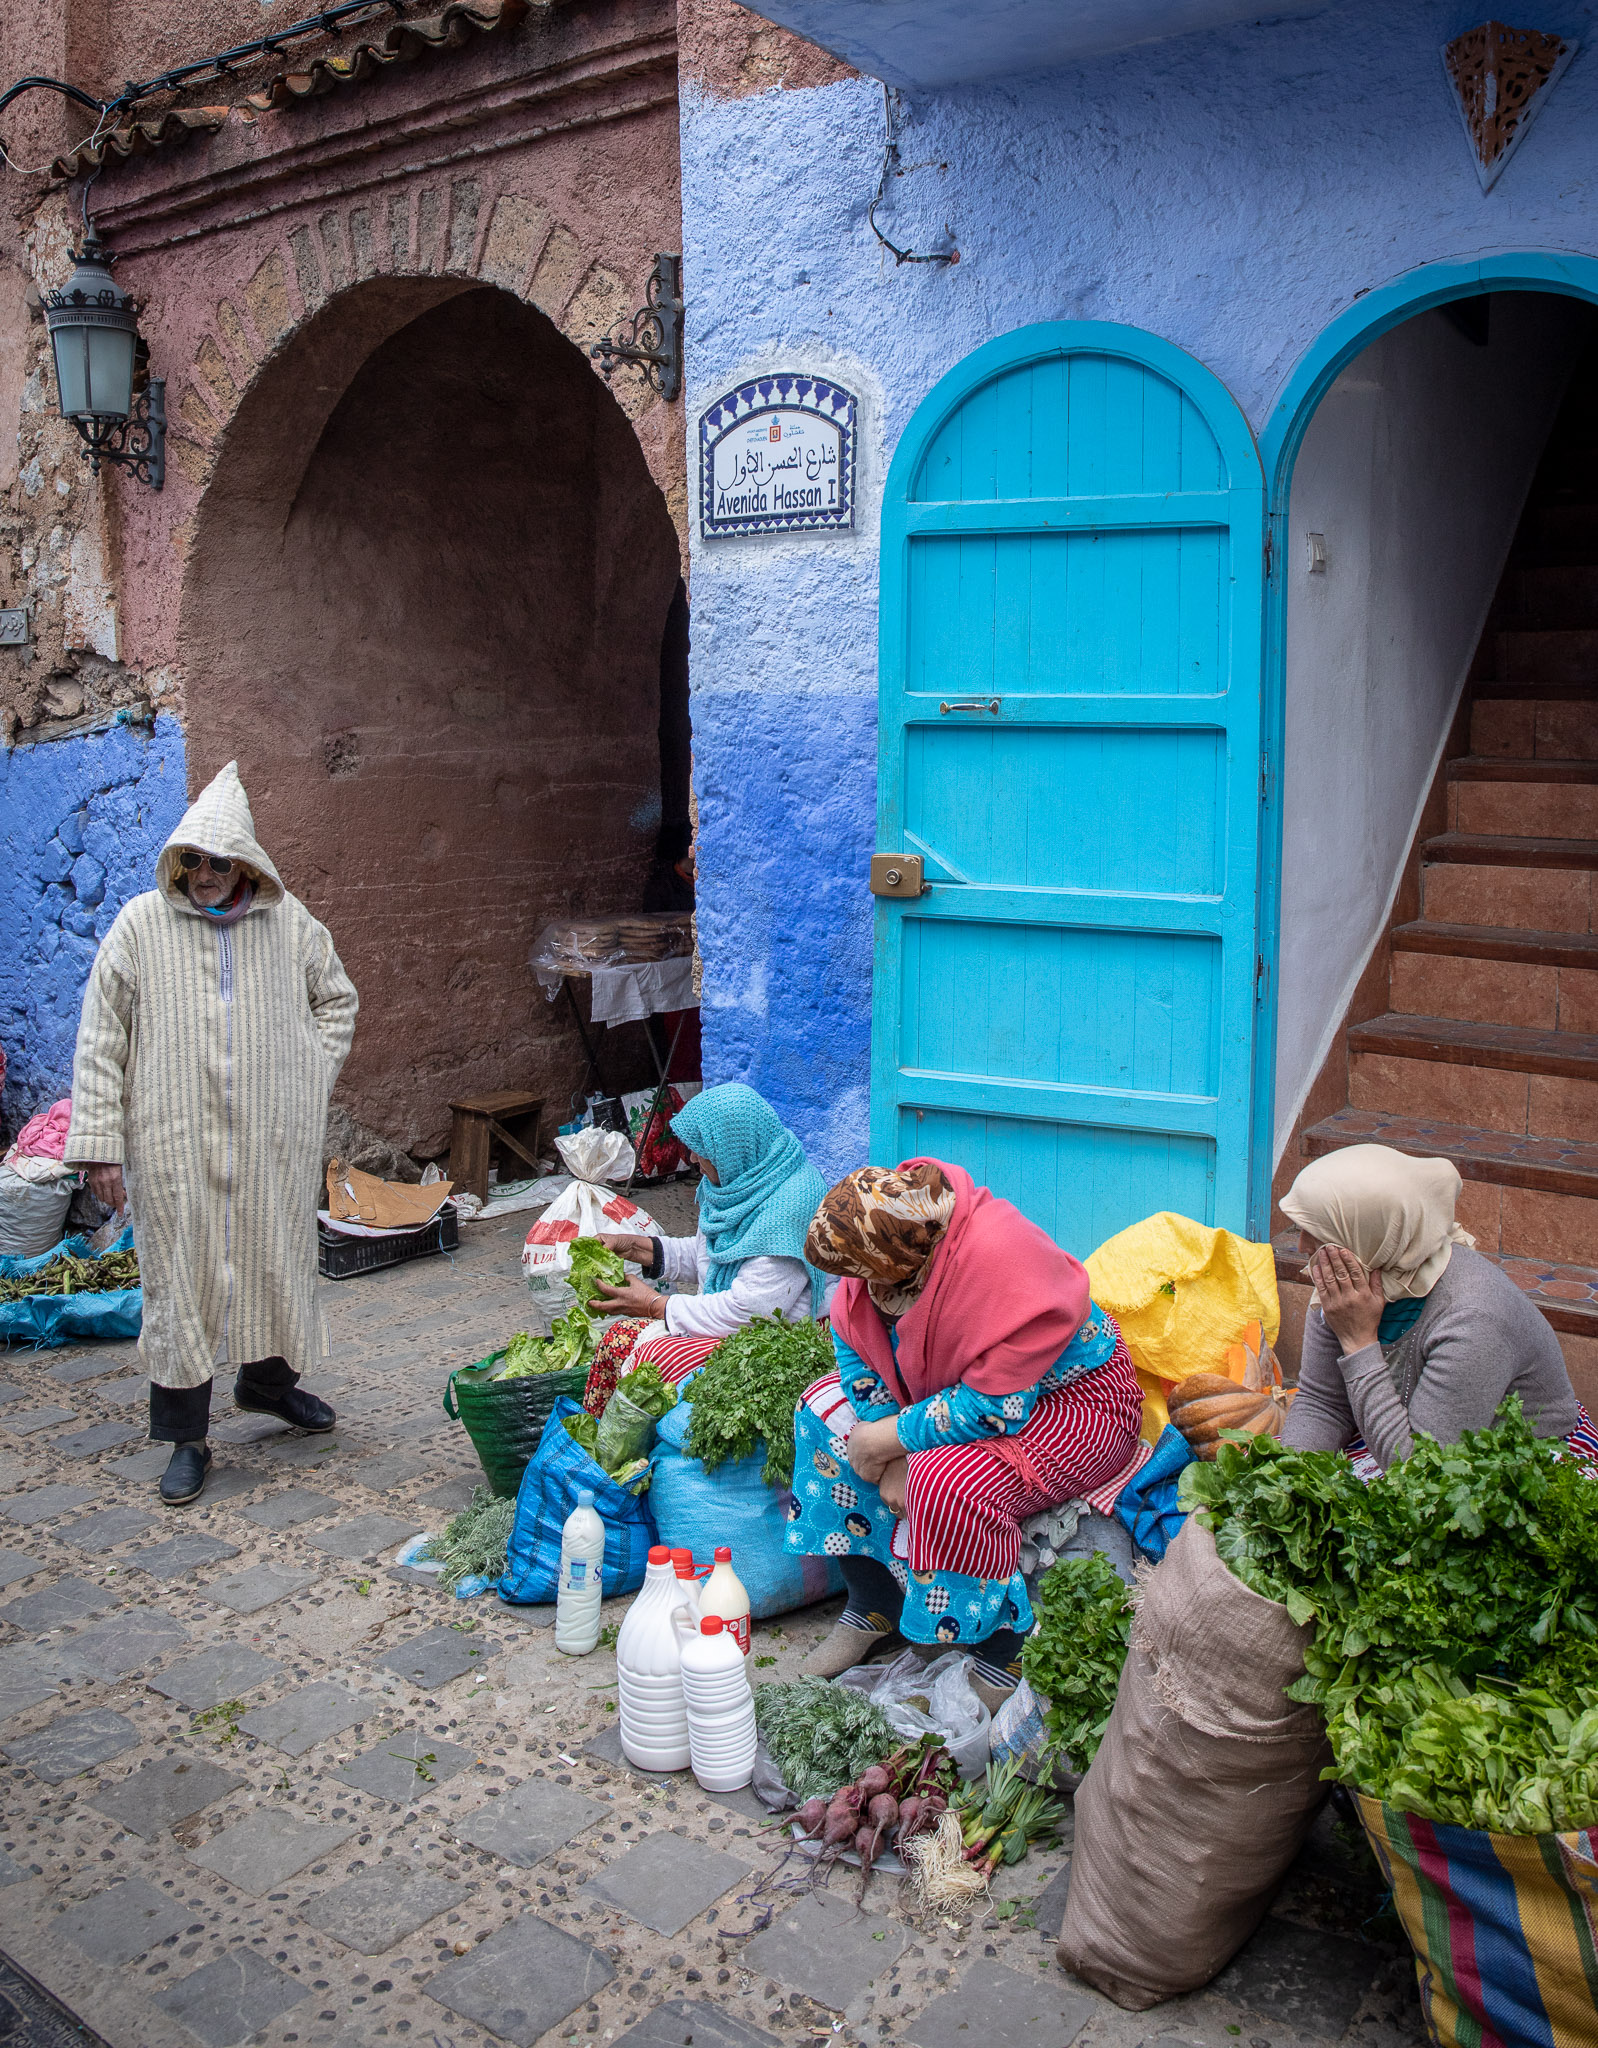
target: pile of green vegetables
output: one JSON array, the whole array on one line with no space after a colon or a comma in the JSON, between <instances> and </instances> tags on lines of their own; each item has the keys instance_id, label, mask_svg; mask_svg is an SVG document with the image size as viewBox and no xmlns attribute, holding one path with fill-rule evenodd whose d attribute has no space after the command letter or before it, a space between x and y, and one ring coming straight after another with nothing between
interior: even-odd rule
<instances>
[{"instance_id":1,"label":"pile of green vegetables","mask_svg":"<svg viewBox=\"0 0 1598 2048\"><path fill-rule=\"evenodd\" d=\"M767 1485L786 1486L792 1483L794 1456L794 1409L805 1388L837 1365L829 1339L812 1319L789 1322L780 1315L755 1318L719 1343L705 1366L681 1392L693 1411L683 1450L711 1471L725 1461L748 1458L762 1440L767 1451L762 1476Z\"/></svg>"},{"instance_id":2,"label":"pile of green vegetables","mask_svg":"<svg viewBox=\"0 0 1598 2048\"><path fill-rule=\"evenodd\" d=\"M468 1507L454 1517L416 1553L417 1557L442 1564L442 1583L451 1593L471 1577L499 1578L507 1568L508 1550L517 1505L515 1498L497 1498L486 1486L478 1486Z\"/></svg>"},{"instance_id":3,"label":"pile of green vegetables","mask_svg":"<svg viewBox=\"0 0 1598 2048\"><path fill-rule=\"evenodd\" d=\"M599 1283L621 1287L626 1276L622 1258L595 1238L579 1237L571 1242L568 1282L577 1298L572 1308L552 1324L550 1337L541 1340L523 1332L513 1337L506 1351L504 1365L495 1378L510 1379L585 1368L592 1362L601 1318L592 1314L592 1303Z\"/></svg>"},{"instance_id":4,"label":"pile of green vegetables","mask_svg":"<svg viewBox=\"0 0 1598 2048\"><path fill-rule=\"evenodd\" d=\"M816 1676L795 1681L766 1683L754 1688L757 1730L784 1784L800 1804L815 1798L824 1799L891 1755L901 1742L884 1713L860 1692Z\"/></svg>"},{"instance_id":5,"label":"pile of green vegetables","mask_svg":"<svg viewBox=\"0 0 1598 2048\"><path fill-rule=\"evenodd\" d=\"M141 1286L137 1252L131 1249L88 1258L62 1253L31 1273L0 1278L0 1304L14 1303L35 1296L70 1296L91 1293L121 1292Z\"/></svg>"},{"instance_id":6,"label":"pile of green vegetables","mask_svg":"<svg viewBox=\"0 0 1598 2048\"><path fill-rule=\"evenodd\" d=\"M1096 1753L1112 1710L1128 1645L1133 1610L1127 1587L1102 1553L1061 1559L1043 1575L1038 1587L1036 1626L1023 1649L1023 1673L1045 1702L1046 1754L1064 1756L1076 1771L1085 1771Z\"/></svg>"},{"instance_id":7,"label":"pile of green vegetables","mask_svg":"<svg viewBox=\"0 0 1598 2048\"><path fill-rule=\"evenodd\" d=\"M665 1381L659 1366L651 1362L643 1364L621 1378L600 1417L586 1411L564 1418L563 1428L617 1483L636 1491L643 1490L634 1484L648 1469L647 1453L653 1438L655 1425L677 1403L677 1390Z\"/></svg>"},{"instance_id":8,"label":"pile of green vegetables","mask_svg":"<svg viewBox=\"0 0 1598 2048\"><path fill-rule=\"evenodd\" d=\"M1316 1629L1292 1696L1322 1707L1335 1759L1330 1775L1423 1818L1479 1829L1536 1834L1598 1824L1598 1482L1559 1443L1536 1438L1513 1397L1492 1427L1445 1446L1418 1434L1412 1454L1366 1488L1342 1454L1293 1451L1271 1438L1227 1436L1214 1462L1191 1464L1183 1474L1180 1504L1201 1511L1225 1563L1244 1583Z\"/></svg>"}]
</instances>

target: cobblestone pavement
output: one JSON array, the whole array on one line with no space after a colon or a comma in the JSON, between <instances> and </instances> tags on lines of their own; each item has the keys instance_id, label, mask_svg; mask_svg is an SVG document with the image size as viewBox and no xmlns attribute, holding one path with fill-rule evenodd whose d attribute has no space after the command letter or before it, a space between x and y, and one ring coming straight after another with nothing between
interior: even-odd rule
<instances>
[{"instance_id":1,"label":"cobblestone pavement","mask_svg":"<svg viewBox=\"0 0 1598 2048\"><path fill-rule=\"evenodd\" d=\"M346 2048L410 2039L443 2048L484 2044L728 2048L803 2038L961 2048L980 2030L987 2047L1297 2048L1334 2041L1400 2048L1422 2041L1410 1962L1383 1921L1375 1868L1324 1823L1260 1934L1208 1992L1130 2016L1067 1978L1052 1959L1070 1844L1005 1873L979 1914L917 1919L893 1877L834 1875L830 1890L801 1896L750 1794L708 1797L686 1776L650 1780L623 1767L616 1744L612 1654L567 1660L552 1648L551 1611L454 1600L391 1565L398 1544L468 1500L477 1472L468 1441L439 1406L448 1371L486 1354L527 1320L517 1258L526 1216L465 1230L459 1253L321 1289L335 1340L328 1371L307 1383L339 1406L336 1434L306 1438L232 1411L218 1384L215 1476L194 1508L163 1511L154 1488L167 1451L143 1442L146 1392L131 1345L0 1356L0 1949L114 2048L227 2048L246 2041ZM759 1677L790 1677L837 1603L755 1628ZM18 1976L0 1973L0 2039L21 2044L73 2038ZM690 1227L676 1190L653 1204L669 1228Z\"/></svg>"}]
</instances>

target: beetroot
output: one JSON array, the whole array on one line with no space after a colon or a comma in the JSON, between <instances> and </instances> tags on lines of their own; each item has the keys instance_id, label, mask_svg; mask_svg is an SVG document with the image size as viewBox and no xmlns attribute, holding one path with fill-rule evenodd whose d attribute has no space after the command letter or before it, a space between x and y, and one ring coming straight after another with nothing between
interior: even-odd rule
<instances>
[{"instance_id":1,"label":"beetroot","mask_svg":"<svg viewBox=\"0 0 1598 2048\"><path fill-rule=\"evenodd\" d=\"M892 1780L889 1771L881 1765L874 1765L865 1770L856 1782L856 1788L865 1802L891 1791Z\"/></svg>"},{"instance_id":2,"label":"beetroot","mask_svg":"<svg viewBox=\"0 0 1598 2048\"><path fill-rule=\"evenodd\" d=\"M821 1831L825 1824L828 1812L827 1800L818 1796L807 1801L798 1809L796 1817L806 1837L813 1837Z\"/></svg>"}]
</instances>

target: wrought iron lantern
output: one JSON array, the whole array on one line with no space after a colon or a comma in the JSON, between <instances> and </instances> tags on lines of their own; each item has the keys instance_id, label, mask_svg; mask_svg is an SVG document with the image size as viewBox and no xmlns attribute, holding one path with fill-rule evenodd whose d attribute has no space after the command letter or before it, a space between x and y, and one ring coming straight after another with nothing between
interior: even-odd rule
<instances>
[{"instance_id":1,"label":"wrought iron lantern","mask_svg":"<svg viewBox=\"0 0 1598 2048\"><path fill-rule=\"evenodd\" d=\"M66 287L46 295L45 316L53 353L62 415L74 424L96 476L105 461L128 469L138 480L159 491L164 485L166 427L163 379L148 379L142 390L136 388L146 349L138 331L136 301L117 287L110 272L114 260L91 224L87 225L81 250L74 255L75 269Z\"/></svg>"}]
</instances>

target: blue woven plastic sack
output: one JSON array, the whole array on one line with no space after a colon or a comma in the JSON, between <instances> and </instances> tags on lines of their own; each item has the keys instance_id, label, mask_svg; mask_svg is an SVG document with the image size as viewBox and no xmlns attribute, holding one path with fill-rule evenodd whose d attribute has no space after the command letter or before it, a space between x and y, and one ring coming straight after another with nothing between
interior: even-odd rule
<instances>
[{"instance_id":1,"label":"blue woven plastic sack","mask_svg":"<svg viewBox=\"0 0 1598 2048\"><path fill-rule=\"evenodd\" d=\"M142 1287L115 1292L61 1296L39 1295L0 1305L0 1343L26 1344L36 1348L55 1348L73 1341L91 1340L120 1341L139 1336L142 1318ZM0 1277L13 1278L41 1270L51 1259L61 1256L94 1257L86 1236L74 1235L34 1258L0 1257ZM132 1227L122 1232L108 1250L125 1251L134 1248Z\"/></svg>"},{"instance_id":2,"label":"blue woven plastic sack","mask_svg":"<svg viewBox=\"0 0 1598 2048\"><path fill-rule=\"evenodd\" d=\"M735 1569L750 1597L752 1617L760 1620L792 1611L843 1590L842 1574L836 1560L790 1554L783 1545L792 1496L787 1489L769 1486L763 1481L764 1445L746 1459L721 1463L711 1472L681 1449L693 1417L690 1403L681 1400L657 1425L649 1499L662 1544L693 1549L696 1568L709 1570L716 1546L730 1545Z\"/></svg>"},{"instance_id":3,"label":"blue woven plastic sack","mask_svg":"<svg viewBox=\"0 0 1598 2048\"><path fill-rule=\"evenodd\" d=\"M618 1485L562 1427L565 1417L582 1413L580 1404L563 1395L557 1399L520 1484L505 1573L498 1582L499 1598L513 1604L553 1603L557 1596L562 1529L577 1504L578 1490L590 1489L606 1533L601 1585L606 1598L636 1590L643 1582L649 1549L658 1540L647 1503Z\"/></svg>"},{"instance_id":4,"label":"blue woven plastic sack","mask_svg":"<svg viewBox=\"0 0 1598 2048\"><path fill-rule=\"evenodd\" d=\"M1115 1503L1115 1515L1130 1532L1139 1549L1157 1561L1175 1539L1188 1516L1176 1505L1180 1473L1196 1459L1179 1429L1168 1423L1157 1440L1152 1456L1122 1490Z\"/></svg>"}]
</instances>

